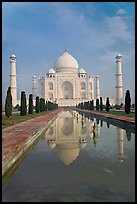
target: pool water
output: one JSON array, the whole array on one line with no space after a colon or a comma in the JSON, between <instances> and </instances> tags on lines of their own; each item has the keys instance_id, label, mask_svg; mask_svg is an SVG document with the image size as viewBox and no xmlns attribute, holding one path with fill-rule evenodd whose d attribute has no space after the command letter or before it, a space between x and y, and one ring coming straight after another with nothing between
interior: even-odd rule
<instances>
[{"instance_id":1,"label":"pool water","mask_svg":"<svg viewBox=\"0 0 137 204\"><path fill-rule=\"evenodd\" d=\"M10 178L8 182L3 186L2 193L2 201L7 202L70 202L131 202L135 201L135 134L127 130L122 129L92 117L88 117L75 111L63 111L42 136L36 145Z\"/></svg>"}]
</instances>

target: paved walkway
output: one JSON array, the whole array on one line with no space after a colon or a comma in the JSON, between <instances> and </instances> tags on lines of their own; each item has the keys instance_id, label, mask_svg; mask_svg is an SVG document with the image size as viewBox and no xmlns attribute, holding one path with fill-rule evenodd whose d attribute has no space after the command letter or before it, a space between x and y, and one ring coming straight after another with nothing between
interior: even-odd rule
<instances>
[{"instance_id":1,"label":"paved walkway","mask_svg":"<svg viewBox=\"0 0 137 204\"><path fill-rule=\"evenodd\" d=\"M111 114L104 113L93 111L83 109L79 109L79 110L83 110L85 112L89 112L96 115L100 116L104 116L105 117L114 119L119 120L124 122L128 122L135 123L135 118L128 117L124 116L120 116Z\"/></svg>"},{"instance_id":2,"label":"paved walkway","mask_svg":"<svg viewBox=\"0 0 137 204\"><path fill-rule=\"evenodd\" d=\"M44 125L60 112L63 109L58 109L56 110L51 112L43 116L37 117L14 125L10 127L4 128L2 131L2 160L3 160L7 157L13 155L22 144L26 144L24 143L30 138Z\"/></svg>"}]
</instances>

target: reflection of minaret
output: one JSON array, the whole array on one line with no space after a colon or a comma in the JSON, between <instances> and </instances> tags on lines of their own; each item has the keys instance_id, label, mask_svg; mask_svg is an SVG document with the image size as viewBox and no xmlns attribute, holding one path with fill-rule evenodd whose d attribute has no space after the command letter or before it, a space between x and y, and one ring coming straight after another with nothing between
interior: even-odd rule
<instances>
[{"instance_id":1,"label":"reflection of minaret","mask_svg":"<svg viewBox=\"0 0 137 204\"><path fill-rule=\"evenodd\" d=\"M122 103L123 103L123 92L122 77L122 67L121 60L122 56L119 54L117 54L116 58L115 56L116 60L116 104L119 105Z\"/></svg>"},{"instance_id":2,"label":"reflection of minaret","mask_svg":"<svg viewBox=\"0 0 137 204\"><path fill-rule=\"evenodd\" d=\"M121 162L125 161L124 160L124 130L120 128L116 128L117 130L117 135L118 149L118 157Z\"/></svg>"},{"instance_id":3,"label":"reflection of minaret","mask_svg":"<svg viewBox=\"0 0 137 204\"><path fill-rule=\"evenodd\" d=\"M33 99L36 99L36 76L33 76L32 79L32 89Z\"/></svg>"},{"instance_id":4,"label":"reflection of minaret","mask_svg":"<svg viewBox=\"0 0 137 204\"><path fill-rule=\"evenodd\" d=\"M11 92L12 98L12 104L13 106L17 105L17 92L16 77L16 57L13 53L10 58L11 60L10 59L11 66L10 81Z\"/></svg>"},{"instance_id":5,"label":"reflection of minaret","mask_svg":"<svg viewBox=\"0 0 137 204\"><path fill-rule=\"evenodd\" d=\"M100 97L99 82L99 76L97 74L96 79L96 99L99 99Z\"/></svg>"}]
</instances>

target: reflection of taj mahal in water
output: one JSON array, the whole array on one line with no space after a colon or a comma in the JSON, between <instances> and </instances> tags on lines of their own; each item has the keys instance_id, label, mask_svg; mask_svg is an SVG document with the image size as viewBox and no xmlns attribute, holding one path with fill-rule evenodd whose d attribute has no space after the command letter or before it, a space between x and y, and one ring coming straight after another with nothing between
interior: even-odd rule
<instances>
[{"instance_id":1,"label":"reflection of taj mahal in water","mask_svg":"<svg viewBox=\"0 0 137 204\"><path fill-rule=\"evenodd\" d=\"M87 144L87 142L93 139L93 143L94 147L96 147L96 143L101 141L100 140L100 132L101 126L100 128L100 123L96 124L96 136L97 137L93 138L93 126L95 121L87 118L82 115L79 114L75 111L66 111L61 113L46 132L45 135L48 142L49 147L53 150L60 160L66 165L68 165L73 162L77 158L79 154L81 149L85 148ZM116 128L117 132L117 144L118 150L117 148L118 159L122 162L124 159L124 130L119 128Z\"/></svg>"}]
</instances>

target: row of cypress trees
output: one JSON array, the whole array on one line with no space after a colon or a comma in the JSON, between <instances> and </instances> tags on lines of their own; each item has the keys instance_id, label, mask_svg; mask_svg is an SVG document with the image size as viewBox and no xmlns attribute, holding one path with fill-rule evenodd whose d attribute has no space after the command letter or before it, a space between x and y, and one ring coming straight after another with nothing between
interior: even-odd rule
<instances>
[{"instance_id":1,"label":"row of cypress trees","mask_svg":"<svg viewBox=\"0 0 137 204\"><path fill-rule=\"evenodd\" d=\"M48 101L45 102L45 99L41 98L40 99L38 95L36 98L35 112L37 113L49 110L57 109L58 108L58 104ZM22 91L21 94L21 109L20 114L22 115L26 115L27 111L26 100L26 96L24 91ZM31 93L29 96L29 102L28 113L31 114L33 113L34 106L33 105L33 96Z\"/></svg>"},{"instance_id":2,"label":"row of cypress trees","mask_svg":"<svg viewBox=\"0 0 137 204\"><path fill-rule=\"evenodd\" d=\"M48 101L45 102L45 99L41 98L39 99L38 95L36 98L35 112L38 113L44 111L56 109L58 108L58 104ZM12 102L11 87L9 87L7 91L7 94L5 102L5 113L8 118L12 115ZM27 109L26 96L25 91L22 91L21 94L21 101L20 112L21 116L23 116L27 114ZM29 101L28 114L33 114L34 107L33 102L33 95L31 94L29 94Z\"/></svg>"},{"instance_id":3,"label":"row of cypress trees","mask_svg":"<svg viewBox=\"0 0 137 204\"><path fill-rule=\"evenodd\" d=\"M92 101L84 102L79 103L76 107L78 108L90 110L94 110L94 104L93 99ZM130 113L131 101L130 94L129 90L126 91L125 100L125 113L129 114ZM96 99L96 110L100 111L99 110L99 108L101 112L102 111L104 106L103 107L102 97L100 97L100 105L99 103L99 99ZM106 102L105 109L108 113L110 109L109 97L107 97Z\"/></svg>"},{"instance_id":4,"label":"row of cypress trees","mask_svg":"<svg viewBox=\"0 0 137 204\"><path fill-rule=\"evenodd\" d=\"M94 101L93 100L91 101L83 102L79 103L76 107L78 108L90 110L94 110L95 106L94 108ZM99 99L96 99L96 110L100 111L99 110L99 108L101 112L103 109L102 97L100 97L100 105L99 103ZM106 104L105 108L107 112L109 111L110 107L109 101L109 97L107 97Z\"/></svg>"}]
</instances>

